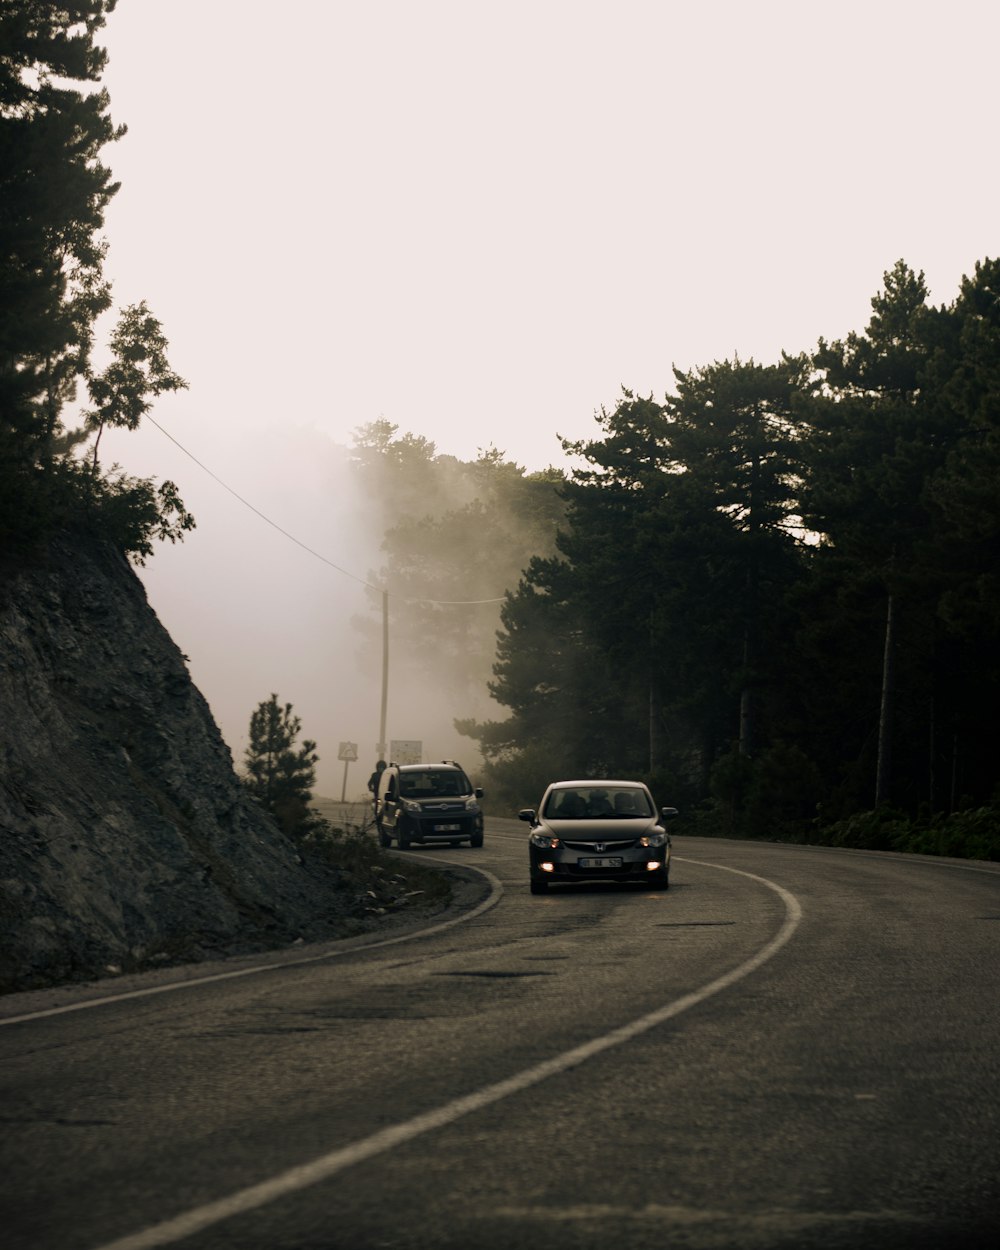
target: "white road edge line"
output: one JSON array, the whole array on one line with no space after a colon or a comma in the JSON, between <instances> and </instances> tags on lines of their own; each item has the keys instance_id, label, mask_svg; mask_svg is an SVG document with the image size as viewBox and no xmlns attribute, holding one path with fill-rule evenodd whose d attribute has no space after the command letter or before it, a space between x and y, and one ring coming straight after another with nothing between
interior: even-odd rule
<instances>
[{"instance_id":1,"label":"white road edge line","mask_svg":"<svg viewBox=\"0 0 1000 1250\"><path fill-rule=\"evenodd\" d=\"M490 886L490 893L480 904L456 917L424 929L412 930L394 937L340 948L320 954L267 963L114 994L0 1019L0 1027L59 1015L129 1000L153 996L271 971L276 971L335 959L437 934L477 917L497 904L504 893L504 888L499 879L487 870L477 867L473 870L486 878Z\"/></svg>"},{"instance_id":2,"label":"white road edge line","mask_svg":"<svg viewBox=\"0 0 1000 1250\"><path fill-rule=\"evenodd\" d=\"M714 996L756 971L786 945L802 920L803 910L797 898L778 884L760 876L723 865L700 862L699 866L729 872L760 883L777 894L785 905L785 916L778 934L745 963L695 991L614 1030L503 1080L280 1174L268 1180L190 1210L174 1218L103 1245L96 1250L146 1250L169 1245L234 1216L245 1213L327 1179L351 1167L567 1071L608 1050L629 1041Z\"/></svg>"}]
</instances>

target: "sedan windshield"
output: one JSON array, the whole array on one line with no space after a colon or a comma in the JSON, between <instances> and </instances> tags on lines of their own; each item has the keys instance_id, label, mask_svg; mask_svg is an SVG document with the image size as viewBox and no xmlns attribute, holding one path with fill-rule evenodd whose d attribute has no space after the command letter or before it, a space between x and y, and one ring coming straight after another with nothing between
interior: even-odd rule
<instances>
[{"instance_id":1,"label":"sedan windshield","mask_svg":"<svg viewBox=\"0 0 1000 1250\"><path fill-rule=\"evenodd\" d=\"M546 820L558 820L648 818L653 812L649 799L645 791L637 788L618 788L611 786L579 787L553 790L549 795L542 814Z\"/></svg>"}]
</instances>

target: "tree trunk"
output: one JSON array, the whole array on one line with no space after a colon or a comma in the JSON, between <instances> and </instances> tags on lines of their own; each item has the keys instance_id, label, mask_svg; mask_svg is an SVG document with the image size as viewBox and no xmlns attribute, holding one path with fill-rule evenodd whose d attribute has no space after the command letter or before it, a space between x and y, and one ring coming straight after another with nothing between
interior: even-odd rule
<instances>
[{"instance_id":1,"label":"tree trunk","mask_svg":"<svg viewBox=\"0 0 1000 1250\"><path fill-rule=\"evenodd\" d=\"M895 619L894 598L891 592L888 594L883 659L875 796L876 807L888 802L890 789L891 755L891 739L894 687Z\"/></svg>"},{"instance_id":2,"label":"tree trunk","mask_svg":"<svg viewBox=\"0 0 1000 1250\"><path fill-rule=\"evenodd\" d=\"M739 754L744 757L749 756L752 752L753 720L753 695L749 685L745 685L741 692L739 718Z\"/></svg>"},{"instance_id":3,"label":"tree trunk","mask_svg":"<svg viewBox=\"0 0 1000 1250\"><path fill-rule=\"evenodd\" d=\"M757 647L758 630L759 558L758 546L760 530L757 506L757 495L760 461L756 455L752 458L751 467L747 539L748 559L746 573L746 596L744 610L743 684L740 697L738 750L741 757L751 757L755 746L756 725L755 720L756 704L754 686L756 679Z\"/></svg>"},{"instance_id":4,"label":"tree trunk","mask_svg":"<svg viewBox=\"0 0 1000 1250\"><path fill-rule=\"evenodd\" d=\"M664 754L663 706L656 673L655 626L655 608L650 610L649 619L649 653L648 670L649 692L648 725L648 765L651 776L663 765Z\"/></svg>"},{"instance_id":5,"label":"tree trunk","mask_svg":"<svg viewBox=\"0 0 1000 1250\"><path fill-rule=\"evenodd\" d=\"M663 743L662 712L662 702L655 681L651 679L649 689L649 723L648 727L649 743L649 771L652 776L661 767L664 756Z\"/></svg>"}]
</instances>

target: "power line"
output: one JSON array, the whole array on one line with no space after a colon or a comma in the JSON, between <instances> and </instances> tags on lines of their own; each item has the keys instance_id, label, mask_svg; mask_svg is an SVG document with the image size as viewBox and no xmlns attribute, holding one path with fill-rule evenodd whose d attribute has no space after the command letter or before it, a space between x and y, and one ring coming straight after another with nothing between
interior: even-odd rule
<instances>
[{"instance_id":1,"label":"power line","mask_svg":"<svg viewBox=\"0 0 1000 1250\"><path fill-rule=\"evenodd\" d=\"M326 565L377 593L390 593L336 564L304 543L272 520L237 492L160 425L156 420L147 414L147 420L216 482L242 504L287 539ZM403 603L439 606L479 606L505 602L504 597L474 600L457 600L413 599L389 595L400 599Z\"/></svg>"},{"instance_id":2,"label":"power line","mask_svg":"<svg viewBox=\"0 0 1000 1250\"><path fill-rule=\"evenodd\" d=\"M334 563L302 542L273 521L247 500L240 495L216 474L199 460L151 417L146 416L148 420L167 438L214 480L242 504L284 536L308 553L339 572L375 591L380 591L380 588L353 574Z\"/></svg>"}]
</instances>

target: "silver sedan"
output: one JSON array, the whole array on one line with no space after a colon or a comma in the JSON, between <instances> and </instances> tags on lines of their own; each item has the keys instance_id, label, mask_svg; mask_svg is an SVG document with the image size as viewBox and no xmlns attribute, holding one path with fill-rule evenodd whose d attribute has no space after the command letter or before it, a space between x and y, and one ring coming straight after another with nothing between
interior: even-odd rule
<instances>
[{"instance_id":1,"label":"silver sedan","mask_svg":"<svg viewBox=\"0 0 1000 1250\"><path fill-rule=\"evenodd\" d=\"M649 789L640 781L603 780L555 781L546 790L538 809L521 809L518 817L530 824L529 855L531 893L545 893L550 884L600 880L641 883L663 889L669 886L671 841L665 824L677 815L675 807L657 809Z\"/></svg>"}]
</instances>

